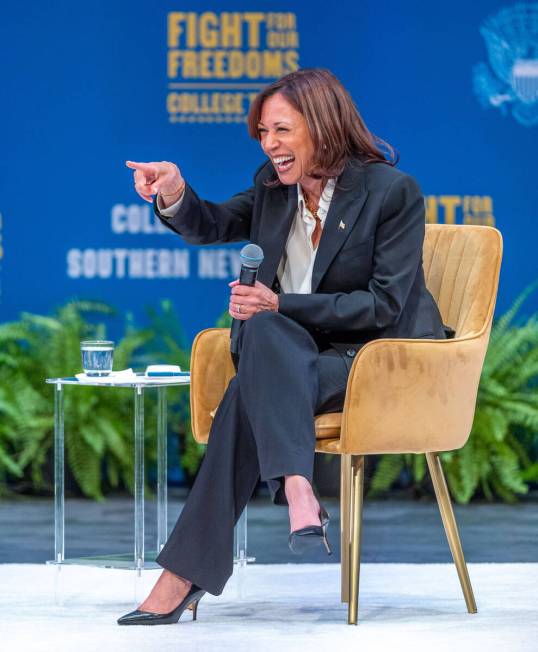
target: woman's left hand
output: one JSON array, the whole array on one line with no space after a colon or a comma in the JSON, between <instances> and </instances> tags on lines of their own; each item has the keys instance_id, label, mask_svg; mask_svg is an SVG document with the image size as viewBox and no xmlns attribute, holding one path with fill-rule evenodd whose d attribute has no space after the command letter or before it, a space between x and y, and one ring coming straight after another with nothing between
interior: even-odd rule
<instances>
[{"instance_id":1,"label":"woman's left hand","mask_svg":"<svg viewBox=\"0 0 538 652\"><path fill-rule=\"evenodd\" d=\"M231 288L231 293L229 307L229 313L233 318L241 320L247 320L255 314L261 311L273 311L278 312L278 295L273 292L266 286L257 280L254 286L241 285L237 279L229 284Z\"/></svg>"}]
</instances>

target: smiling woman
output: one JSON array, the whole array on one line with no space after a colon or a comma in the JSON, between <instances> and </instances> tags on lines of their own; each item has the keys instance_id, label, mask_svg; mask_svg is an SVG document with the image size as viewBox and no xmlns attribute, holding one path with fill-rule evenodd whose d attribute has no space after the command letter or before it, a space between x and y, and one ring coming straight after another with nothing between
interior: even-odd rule
<instances>
[{"instance_id":1,"label":"smiling woman","mask_svg":"<svg viewBox=\"0 0 538 652\"><path fill-rule=\"evenodd\" d=\"M289 547L298 555L321 544L330 552L327 536L329 517L315 496L311 485L315 443L314 416L343 409L348 374L358 349L369 340L381 338L445 338L438 308L425 286L422 261L425 216L423 199L414 179L396 169L393 149L370 133L347 91L331 72L319 68L294 71L264 89L252 103L248 121L249 134L258 141L267 159L255 173L252 187L219 204L199 198L172 162L126 163L134 172L135 189L144 200L151 202L162 223L191 243L207 244L248 240L262 247L265 255L254 287L231 283L229 312L241 327L232 329L231 347L238 361L237 370L214 417L205 458L182 513L158 560L165 570L141 608L119 619L121 625L175 623L188 605L196 606L205 591L220 595L232 571L233 528L260 478L268 483L273 502L289 507L290 528Z\"/></svg>"}]
</instances>

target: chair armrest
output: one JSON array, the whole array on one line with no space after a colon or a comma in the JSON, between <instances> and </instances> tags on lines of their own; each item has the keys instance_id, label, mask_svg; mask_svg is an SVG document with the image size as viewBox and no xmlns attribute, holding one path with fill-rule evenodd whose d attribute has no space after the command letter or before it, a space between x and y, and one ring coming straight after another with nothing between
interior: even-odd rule
<instances>
[{"instance_id":1,"label":"chair armrest","mask_svg":"<svg viewBox=\"0 0 538 652\"><path fill-rule=\"evenodd\" d=\"M489 337L489 329L473 336L448 340L426 340L382 339L369 342L358 353L352 367L348 381L342 422L340 448L342 452L356 454L444 451L459 448L465 444L471 430L480 375Z\"/></svg>"},{"instance_id":2,"label":"chair armrest","mask_svg":"<svg viewBox=\"0 0 538 652\"><path fill-rule=\"evenodd\" d=\"M193 344L191 358L191 379L190 396L192 432L196 441L200 443L207 443L209 432L213 419L211 414L218 406L231 379L236 373L230 353L230 329L216 328L211 328L200 332L196 337Z\"/></svg>"}]
</instances>

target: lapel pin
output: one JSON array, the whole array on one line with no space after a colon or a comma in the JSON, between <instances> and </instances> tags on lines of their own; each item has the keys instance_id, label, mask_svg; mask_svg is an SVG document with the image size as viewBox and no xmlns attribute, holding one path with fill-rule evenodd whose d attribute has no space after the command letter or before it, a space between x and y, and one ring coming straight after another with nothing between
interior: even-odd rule
<instances>
[{"instance_id":1,"label":"lapel pin","mask_svg":"<svg viewBox=\"0 0 538 652\"><path fill-rule=\"evenodd\" d=\"M339 226L338 228L342 230L346 229L345 228L345 223L342 221L340 221Z\"/></svg>"}]
</instances>

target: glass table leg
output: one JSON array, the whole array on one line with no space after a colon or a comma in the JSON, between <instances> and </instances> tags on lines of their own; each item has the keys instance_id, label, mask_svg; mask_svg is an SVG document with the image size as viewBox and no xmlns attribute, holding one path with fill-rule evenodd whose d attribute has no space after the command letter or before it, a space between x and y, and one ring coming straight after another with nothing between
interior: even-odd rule
<instances>
[{"instance_id":1,"label":"glass table leg","mask_svg":"<svg viewBox=\"0 0 538 652\"><path fill-rule=\"evenodd\" d=\"M246 572L247 564L255 561L255 557L248 557L247 550L247 505L244 509L236 524L234 533L235 537L234 576L236 583L237 596L239 600L244 600L247 598L246 577Z\"/></svg>"},{"instance_id":2,"label":"glass table leg","mask_svg":"<svg viewBox=\"0 0 538 652\"><path fill-rule=\"evenodd\" d=\"M247 557L247 507L246 505L243 511L235 526L235 537L236 541L235 562L241 564L246 563Z\"/></svg>"},{"instance_id":3,"label":"glass table leg","mask_svg":"<svg viewBox=\"0 0 538 652\"><path fill-rule=\"evenodd\" d=\"M158 410L157 419L157 441L158 449L157 472L157 554L159 554L166 543L167 535L167 404L166 387L159 387L157 390Z\"/></svg>"},{"instance_id":4,"label":"glass table leg","mask_svg":"<svg viewBox=\"0 0 538 652\"><path fill-rule=\"evenodd\" d=\"M54 406L54 530L55 534L54 539L54 558L56 563L62 563L65 557L64 522L65 515L64 508L64 410L64 394L61 382L55 385Z\"/></svg>"},{"instance_id":5,"label":"glass table leg","mask_svg":"<svg viewBox=\"0 0 538 652\"><path fill-rule=\"evenodd\" d=\"M140 386L136 386L134 390L134 447L135 451L134 472L134 563L139 576L144 565L144 389Z\"/></svg>"},{"instance_id":6,"label":"glass table leg","mask_svg":"<svg viewBox=\"0 0 538 652\"><path fill-rule=\"evenodd\" d=\"M54 597L56 605L63 605L63 594L60 574L65 555L65 482L64 459L64 393L62 383L57 383L54 387L54 557L55 565L53 569L54 577Z\"/></svg>"}]
</instances>

